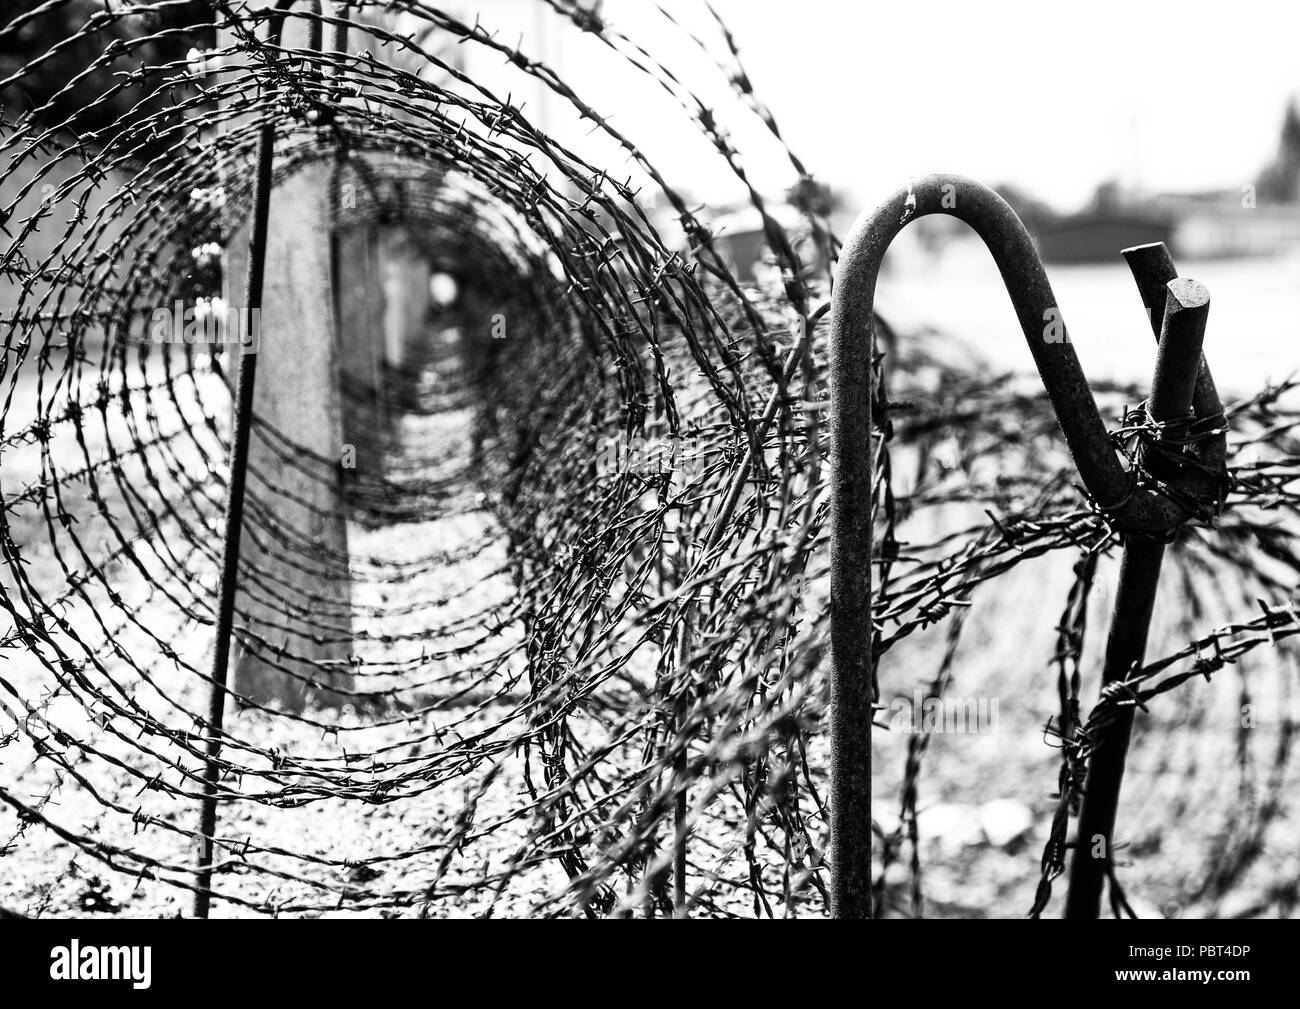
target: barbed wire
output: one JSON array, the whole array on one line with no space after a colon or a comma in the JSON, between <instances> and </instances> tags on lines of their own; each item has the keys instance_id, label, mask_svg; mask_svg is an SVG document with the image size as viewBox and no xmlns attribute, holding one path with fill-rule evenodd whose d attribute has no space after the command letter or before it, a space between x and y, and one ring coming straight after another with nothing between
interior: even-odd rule
<instances>
[{"instance_id":1,"label":"barbed wire","mask_svg":"<svg viewBox=\"0 0 1300 1009\"><path fill-rule=\"evenodd\" d=\"M759 98L722 21L660 12L666 32L690 45L656 56L596 10L557 0L538 0L551 28L590 43L637 88L680 110L683 142L702 143L757 219L777 282L741 283L709 210L694 204L611 114L501 32L413 0L291 9L285 45L265 42L268 12L240 3L47 1L0 26L5 94L0 139L0 274L7 289L0 425L0 608L0 704L10 729L0 797L19 819L0 856L18 859L41 833L138 882L195 889L196 817L210 732L205 711L230 443L232 352L149 339L156 309L221 297L222 256L242 240L260 129L275 129L277 183L313 163L330 164L336 227L400 227L429 253L458 264L460 346L429 344L371 391L344 384L346 423L380 460L357 475L260 417L244 534L264 563L241 565L237 644L308 695L328 684L343 706L281 706L234 690L241 713L222 730L213 901L219 907L273 914L351 910L414 914L671 915L673 849L683 847L691 911L718 916L824 913L827 472L824 310L838 248L813 178ZM976 592L1026 561L1062 549L1080 558L1058 645L1060 798L1036 914L1064 864L1069 818L1095 731L1118 706L1146 702L1295 634L1297 440L1293 382L1231 407L1233 488L1217 529L1187 529L1172 551L1187 570L1224 571L1268 600L1262 613L1211 631L1188 625L1188 646L1149 664L1082 717L1079 685L1090 585L1117 536L1077 488L1043 396L924 341L885 339L879 433L877 651L948 619L949 645L929 690L939 696L960 673L959 637ZM750 118L788 163L798 226L783 225L747 173L727 126ZM916 816L927 736L909 745L897 832L886 837L880 874L908 851L912 913L924 913ZM590 135L545 130L514 93L543 95ZM684 64L699 53L729 104L698 98ZM313 521L344 521L360 532L342 553L312 535ZM351 644L348 684L302 644ZM1103 388L1121 436L1138 389ZM621 451L634 442L666 447L666 464ZM1256 807L1256 826L1279 814L1277 789ZM311 25L348 48L295 42ZM321 494L297 495L278 476L293 471ZM510 320L508 340L486 339L494 315ZM1274 778L1291 750L1290 731L1277 741ZM958 464L938 461L937 447L956 441Z\"/></svg>"}]
</instances>

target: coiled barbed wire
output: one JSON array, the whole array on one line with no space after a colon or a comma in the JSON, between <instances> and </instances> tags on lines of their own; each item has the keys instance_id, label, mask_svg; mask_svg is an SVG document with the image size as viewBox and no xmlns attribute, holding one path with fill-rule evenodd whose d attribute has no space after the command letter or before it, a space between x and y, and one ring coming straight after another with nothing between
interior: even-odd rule
<instances>
[{"instance_id":1,"label":"coiled barbed wire","mask_svg":"<svg viewBox=\"0 0 1300 1009\"><path fill-rule=\"evenodd\" d=\"M329 164L336 228L398 228L431 259L454 265L463 296L442 323L461 335L452 349L432 340L370 390L344 386L348 435L380 457L356 475L263 419L256 424L237 638L304 695L327 680L343 706L279 705L243 693L223 736L214 902L229 911L588 915L673 913L669 878L675 841L689 829L685 868L693 914L822 914L825 837L822 661L826 646L825 390L820 321L837 249L815 181L758 98L721 20L660 15L686 47L671 58L648 51L595 10L559 0L536 4L555 28L592 43L629 81L680 108L682 133L722 165L759 222L778 283L740 282L710 218L639 146L634 130L493 27L411 0L294 8L279 52L264 40L268 12L236 2L47 0L5 23L0 185L6 325L0 441L1 656L0 704L10 725L0 796L19 821L0 854L15 861L48 837L144 884L194 888L195 809L203 789L206 696L229 447L230 353L150 339L148 325L159 306L212 304L242 234L259 130L275 127L277 182L312 164ZM1042 395L916 340L887 344L880 428L878 651L958 614L934 692L960 676L956 647L972 595L1025 561L1061 549L1081 558L1059 648L1061 804L1042 864L1044 890L1064 864L1068 816L1095 729L1117 705L1145 702L1294 634L1296 415L1288 383L1232 407L1235 489L1217 529L1186 531L1171 555L1190 571L1224 571L1271 602L1215 631L1189 622L1186 648L1158 660L1081 716L1078 673L1095 560L1116 538L1076 487ZM751 181L724 124L752 115L787 163L799 227L785 227ZM915 788L928 747L910 745L891 853L911 845L912 912L922 913ZM591 138L544 131L508 83L566 109ZM730 97L725 109L695 96L677 62L702 55ZM351 645L350 683L298 642ZM312 538L313 519L348 522L346 555ZM330 506L294 498L276 477L288 470L323 489ZM506 91L467 72L467 51L491 58ZM1113 418L1142 395L1110 389ZM954 440L959 464L936 461L936 447ZM488 336L495 316L508 321L505 341ZM898 533L946 523L927 539Z\"/></svg>"}]
</instances>

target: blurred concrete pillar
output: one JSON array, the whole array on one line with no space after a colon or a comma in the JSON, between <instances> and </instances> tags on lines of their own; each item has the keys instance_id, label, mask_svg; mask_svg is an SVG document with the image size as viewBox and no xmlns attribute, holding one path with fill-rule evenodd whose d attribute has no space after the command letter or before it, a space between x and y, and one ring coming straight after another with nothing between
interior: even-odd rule
<instances>
[{"instance_id":1,"label":"blurred concrete pillar","mask_svg":"<svg viewBox=\"0 0 1300 1009\"><path fill-rule=\"evenodd\" d=\"M430 264L401 229L390 228L382 230L380 259L382 264L385 305L384 325L385 337L385 359L389 367L400 370L418 367L419 357L416 346L423 337L429 305Z\"/></svg>"},{"instance_id":2,"label":"blurred concrete pillar","mask_svg":"<svg viewBox=\"0 0 1300 1009\"><path fill-rule=\"evenodd\" d=\"M344 447L339 357L334 312L330 185L333 165L323 161L304 166L275 187L271 196L254 408L257 420L251 438L249 495L241 555L241 583L237 603L237 633L249 643L234 647L234 690L261 703L276 702L297 711L313 696L319 703L336 704L344 699L333 690L352 688L351 596L347 530L340 493L340 464ZM230 237L225 260L225 297L228 307L242 308L248 241L246 225ZM285 46L306 46L306 24L290 19L286 24ZM253 0L248 7L270 7L270 0Z\"/></svg>"},{"instance_id":3,"label":"blurred concrete pillar","mask_svg":"<svg viewBox=\"0 0 1300 1009\"><path fill-rule=\"evenodd\" d=\"M375 227L361 225L335 230L334 272L339 360L344 395L343 416L344 432L356 473L378 474L380 470L383 428L386 421L381 393L384 381L385 333L385 295L379 253L379 237ZM344 457L345 475L350 461Z\"/></svg>"},{"instance_id":4,"label":"blurred concrete pillar","mask_svg":"<svg viewBox=\"0 0 1300 1009\"><path fill-rule=\"evenodd\" d=\"M427 259L417 251L413 251L406 262L406 269L404 293L408 300L407 317L407 327L405 338L404 360L412 362L417 369L422 365L426 349L428 317L430 309L430 285L431 268Z\"/></svg>"}]
</instances>

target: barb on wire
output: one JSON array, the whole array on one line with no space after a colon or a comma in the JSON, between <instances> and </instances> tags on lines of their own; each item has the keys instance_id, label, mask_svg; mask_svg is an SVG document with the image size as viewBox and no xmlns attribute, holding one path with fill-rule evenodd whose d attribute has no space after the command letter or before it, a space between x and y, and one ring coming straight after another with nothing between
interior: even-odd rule
<instances>
[{"instance_id":1,"label":"barb on wire","mask_svg":"<svg viewBox=\"0 0 1300 1009\"><path fill-rule=\"evenodd\" d=\"M150 894L207 895L221 913L670 915L677 830L689 827L689 907L698 916L826 913L827 385L817 307L829 300L838 250L818 179L787 143L719 22L657 7L620 23L572 4L537 0L548 30L583 39L603 69L681 114L657 125L706 152L751 215L766 252L758 282L740 280L718 209L701 206L603 94L579 93L544 49L486 13L472 23L415 0L293 7L281 46L265 40L267 12L239 2L51 2L0 13L0 556L0 856L51 888L54 842ZM872 648L882 654L959 613L1006 573L1050 552L1101 558L1115 547L1107 517L1075 487L1045 399L938 341L900 340L875 361L882 479L873 507L879 592ZM354 473L255 411L246 432L258 450L241 478L230 472L235 351L215 339L232 285L224 273L256 201L255 156L264 135L273 141L271 191L308 165L329 165L335 235L398 235L459 287L411 356L343 389L346 431L372 454ZM1293 635L1299 462L1295 386L1286 383L1231 405L1233 482L1214 536L1194 529L1170 547L1171 564L1236 575L1268 609L1187 627L1188 649L1148 663L1118 695L1060 724L1063 762L1085 759L1097 726L1117 705L1150 701ZM208 707L231 479L247 478L243 536L264 566L239 557L233 641L308 694L337 671L293 642L331 643L347 617L353 656L341 707L291 710L239 692L219 732ZM759 152L788 164L792 219L757 189L728 130L741 117L760 124ZM210 883L194 863L194 812L208 795L222 812L210 836ZM939 747L918 743L908 753L902 820L914 822L923 767ZM348 555L320 545L311 527L327 520L349 524ZM1099 389L1113 428L1136 390ZM651 53L639 40L652 28L688 43ZM960 640L932 686L961 680ZM1077 600L1067 622L1083 637ZM813 353L791 355L804 333Z\"/></svg>"}]
</instances>

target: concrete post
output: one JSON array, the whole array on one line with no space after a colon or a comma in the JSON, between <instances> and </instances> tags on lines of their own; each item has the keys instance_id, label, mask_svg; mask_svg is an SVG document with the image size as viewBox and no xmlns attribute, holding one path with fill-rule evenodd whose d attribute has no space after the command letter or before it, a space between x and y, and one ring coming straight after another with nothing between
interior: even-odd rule
<instances>
[{"instance_id":1,"label":"concrete post","mask_svg":"<svg viewBox=\"0 0 1300 1009\"><path fill-rule=\"evenodd\" d=\"M384 324L385 338L385 360L389 367L398 370L412 366L418 358L412 354L413 344L422 337L429 304L430 265L414 246L403 230L388 228L381 233L381 258L385 304Z\"/></svg>"},{"instance_id":2,"label":"concrete post","mask_svg":"<svg viewBox=\"0 0 1300 1009\"><path fill-rule=\"evenodd\" d=\"M234 690L261 703L273 702L299 711L313 695L319 703L338 704L344 699L334 689L351 689L351 590L347 567L348 539L340 492L341 463L344 446L339 358L334 313L330 185L333 165L322 161L304 167L275 187L271 195L254 414L257 419L250 448L249 517L241 547L242 586L236 605L239 631L255 636L252 647L235 646ZM226 248L225 304L239 308L244 295L247 229L239 229ZM285 26L285 46L306 45L306 25L291 18ZM293 678L286 670L315 681L318 689ZM268 0L248 5L270 7Z\"/></svg>"},{"instance_id":3,"label":"concrete post","mask_svg":"<svg viewBox=\"0 0 1300 1009\"><path fill-rule=\"evenodd\" d=\"M343 423L346 447L343 463L346 479L350 470L367 475L379 475L381 467L382 435L386 419L380 393L384 380L385 329L385 297L379 254L379 239L375 228L366 225L339 228L335 233L334 276L339 360L344 394Z\"/></svg>"}]
</instances>

